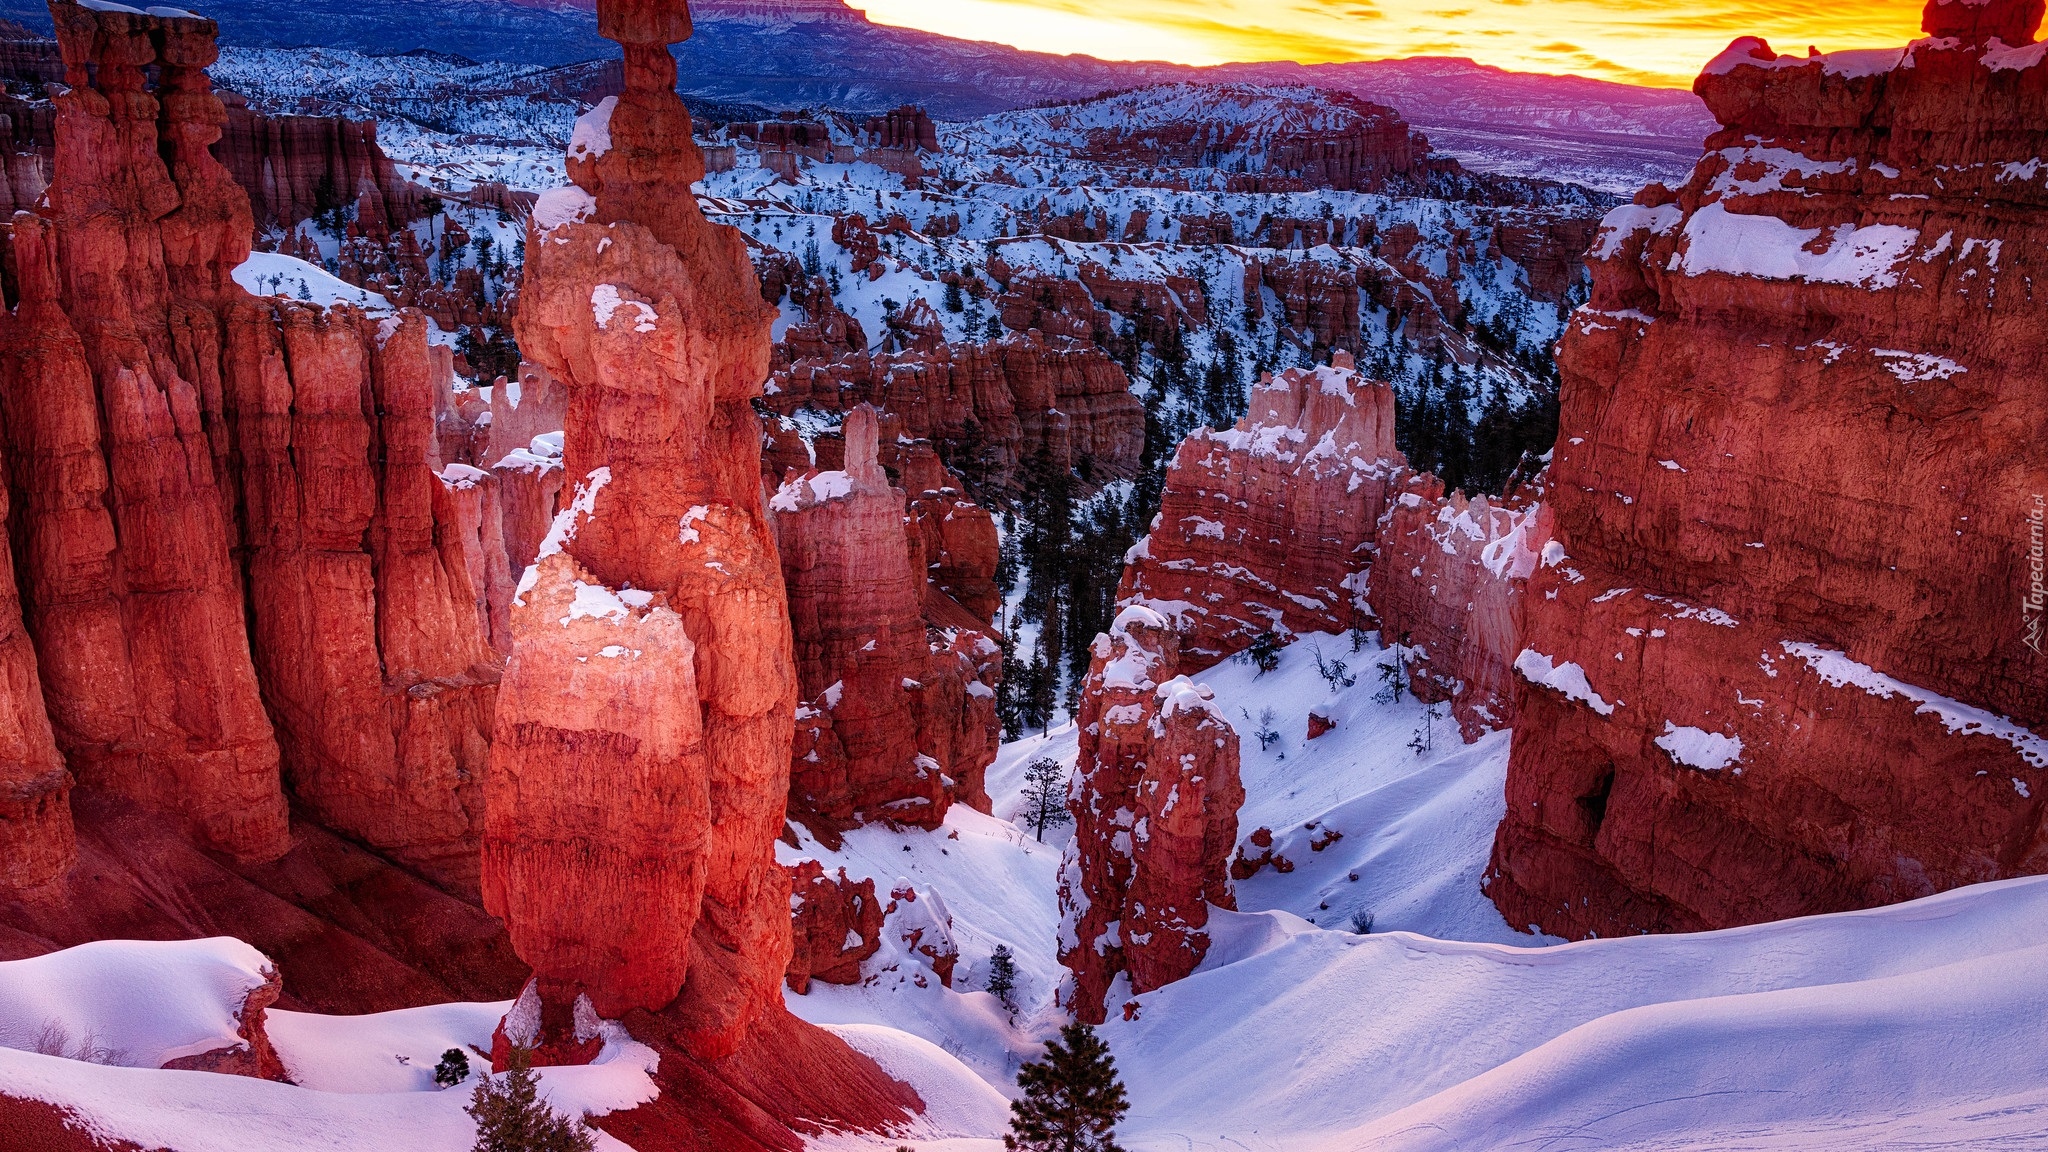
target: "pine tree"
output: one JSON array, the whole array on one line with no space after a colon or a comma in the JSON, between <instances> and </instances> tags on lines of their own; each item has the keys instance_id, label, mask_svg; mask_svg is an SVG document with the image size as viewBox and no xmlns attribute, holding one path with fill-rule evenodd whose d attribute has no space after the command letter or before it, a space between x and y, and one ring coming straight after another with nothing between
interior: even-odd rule
<instances>
[{"instance_id":1,"label":"pine tree","mask_svg":"<svg viewBox=\"0 0 2048 1152\"><path fill-rule=\"evenodd\" d=\"M1005 1007L1013 1011L1015 1007L1011 999L1015 987L1016 969L1013 955L1005 944L998 944L991 957L987 986L987 991L996 996Z\"/></svg>"},{"instance_id":2,"label":"pine tree","mask_svg":"<svg viewBox=\"0 0 2048 1152\"><path fill-rule=\"evenodd\" d=\"M1066 771L1055 759L1041 757L1027 767L1022 797L1025 801L1024 818L1034 828L1037 840L1042 842L1045 828L1069 822L1073 818L1064 805L1069 784Z\"/></svg>"},{"instance_id":3,"label":"pine tree","mask_svg":"<svg viewBox=\"0 0 2048 1152\"><path fill-rule=\"evenodd\" d=\"M560 1116L537 1095L538 1080L530 1067L530 1050L514 1048L510 1054L510 1069L501 1077L487 1076L480 1078L466 1112L477 1122L477 1136L471 1152L593 1152L596 1143L584 1121Z\"/></svg>"},{"instance_id":4,"label":"pine tree","mask_svg":"<svg viewBox=\"0 0 2048 1152\"><path fill-rule=\"evenodd\" d=\"M467 1055L460 1048L450 1048L444 1052L434 1070L434 1079L437 1085L449 1087L459 1084L469 1077L471 1070Z\"/></svg>"},{"instance_id":5,"label":"pine tree","mask_svg":"<svg viewBox=\"0 0 2048 1152\"><path fill-rule=\"evenodd\" d=\"M1088 1025L1076 1022L1063 1027L1060 1040L1049 1043L1044 1059L1025 1064L1018 1073L1024 1098L1012 1103L1011 1133L1003 1139L1008 1152L1124 1152L1114 1139L1115 1127L1130 1107L1108 1048Z\"/></svg>"}]
</instances>

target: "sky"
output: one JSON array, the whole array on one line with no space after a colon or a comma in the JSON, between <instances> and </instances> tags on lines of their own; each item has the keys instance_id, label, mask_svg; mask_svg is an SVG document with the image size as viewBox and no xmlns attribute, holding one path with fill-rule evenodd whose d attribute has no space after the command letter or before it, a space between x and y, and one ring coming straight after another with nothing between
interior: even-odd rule
<instances>
[{"instance_id":1,"label":"sky","mask_svg":"<svg viewBox=\"0 0 2048 1152\"><path fill-rule=\"evenodd\" d=\"M1428 55L1461 56L1513 70L1571 74L1654 86L1689 87L1699 68L1739 35L1763 35L1779 52L1897 46L1919 36L1920 0L848 0L875 21L1040 51L1086 54L1118 60L1153 59L1192 64L1291 59L1305 63Z\"/></svg>"}]
</instances>

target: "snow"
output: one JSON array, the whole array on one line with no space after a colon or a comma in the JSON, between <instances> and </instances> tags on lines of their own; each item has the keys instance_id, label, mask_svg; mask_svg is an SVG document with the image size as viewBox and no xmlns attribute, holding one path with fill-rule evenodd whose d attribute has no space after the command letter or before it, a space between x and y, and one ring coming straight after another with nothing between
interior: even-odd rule
<instances>
[{"instance_id":1,"label":"snow","mask_svg":"<svg viewBox=\"0 0 2048 1152\"><path fill-rule=\"evenodd\" d=\"M1687 223L1681 257L1684 274L1694 276L1715 272L1766 279L1799 279L1874 289L1892 288L1899 280L1894 268L1920 240L1918 230L1892 225L1836 225L1828 229L1799 229L1772 215L1735 215L1718 201L1701 207ZM1824 234L1828 237L1825 249L1818 253L1811 250Z\"/></svg>"},{"instance_id":2,"label":"snow","mask_svg":"<svg viewBox=\"0 0 2048 1152\"><path fill-rule=\"evenodd\" d=\"M1740 738L1688 726L1681 726L1667 720L1663 734L1653 741L1678 764L1708 772L1718 771L1739 761L1743 748Z\"/></svg>"},{"instance_id":3,"label":"snow","mask_svg":"<svg viewBox=\"0 0 2048 1152\"><path fill-rule=\"evenodd\" d=\"M1683 211L1678 205L1672 204L1654 207L1646 207L1630 203L1613 208L1603 219L1589 258L1597 260L1608 260L1619 254L1623 245L1633 236L1645 232L1655 235L1667 234L1683 220Z\"/></svg>"},{"instance_id":4,"label":"snow","mask_svg":"<svg viewBox=\"0 0 2048 1152\"><path fill-rule=\"evenodd\" d=\"M571 159L590 161L609 152L611 147L610 119L618 103L618 96L606 96L588 111L576 119L567 151Z\"/></svg>"},{"instance_id":5,"label":"snow","mask_svg":"<svg viewBox=\"0 0 2048 1152\"><path fill-rule=\"evenodd\" d=\"M1872 354L1882 362L1884 367L1902 382L1909 383L1947 380L1968 372L1967 368L1947 358L1932 354L1888 349L1873 349Z\"/></svg>"},{"instance_id":6,"label":"snow","mask_svg":"<svg viewBox=\"0 0 2048 1152\"><path fill-rule=\"evenodd\" d=\"M651 332L657 328L657 314L653 308L641 301L624 298L617 286L609 283L600 283L593 288L591 299L594 319L600 329L607 330L617 311L622 307L629 307L635 310L633 330L640 333Z\"/></svg>"},{"instance_id":7,"label":"snow","mask_svg":"<svg viewBox=\"0 0 2048 1152\"><path fill-rule=\"evenodd\" d=\"M544 235L563 225L584 222L596 212L595 198L578 186L571 185L552 189L539 195L532 211L532 219L537 232Z\"/></svg>"},{"instance_id":8,"label":"snow","mask_svg":"<svg viewBox=\"0 0 2048 1152\"><path fill-rule=\"evenodd\" d=\"M1783 641L1780 646L1786 653L1800 658L1831 687L1852 686L1884 699L1901 696L1918 704L1915 715L1934 715L1951 733L1988 736L2008 743L2026 762L2036 768L2048 768L2048 737L2043 737L2009 719L1894 678L1854 660L1842 652L1806 643Z\"/></svg>"},{"instance_id":9,"label":"snow","mask_svg":"<svg viewBox=\"0 0 2048 1152\"><path fill-rule=\"evenodd\" d=\"M443 1090L432 1081L433 1068L445 1049L488 1049L492 1030L511 1002L452 1004L348 1017L269 1009L266 1028L294 1084L212 1073L161 1070L158 1061L235 1042L233 1015L270 962L237 939L215 938L179 942L102 941L0 966L0 1093L57 1105L94 1136L186 1152L467 1152L475 1139L467 1085ZM543 1093L560 1113L601 1115L653 1099L656 1054L610 1023L598 1025L606 1043L590 1066L538 1070ZM23 1014L58 1023L77 1038L90 1031L102 1045L127 1046L120 1066L22 1051L12 1021ZM627 1145L600 1133L596 1145L607 1152L626 1152ZM487 1063L471 1051L473 1076Z\"/></svg>"},{"instance_id":10,"label":"snow","mask_svg":"<svg viewBox=\"0 0 2048 1152\"><path fill-rule=\"evenodd\" d=\"M246 260L232 271L232 279L252 295L302 299L324 307L345 303L373 312L393 311L392 306L385 297L347 283L314 264L282 253L252 251ZM306 290L303 298L300 293L301 286Z\"/></svg>"},{"instance_id":11,"label":"snow","mask_svg":"<svg viewBox=\"0 0 2048 1152\"><path fill-rule=\"evenodd\" d=\"M1518 655L1514 665L1515 670L1532 683L1557 690L1568 698L1586 704L1602 716L1612 715L1619 702L1610 703L1591 687L1583 669L1575 663L1555 664L1552 658L1525 647Z\"/></svg>"},{"instance_id":12,"label":"snow","mask_svg":"<svg viewBox=\"0 0 2048 1152\"><path fill-rule=\"evenodd\" d=\"M110 940L93 942L43 956L0 963L0 1047L32 1051L55 1040L67 1055L84 1045L105 1050L110 1063L153 1070L173 1059L241 1045L239 1017L248 994L264 984L268 960L251 946L227 936L176 942Z\"/></svg>"}]
</instances>

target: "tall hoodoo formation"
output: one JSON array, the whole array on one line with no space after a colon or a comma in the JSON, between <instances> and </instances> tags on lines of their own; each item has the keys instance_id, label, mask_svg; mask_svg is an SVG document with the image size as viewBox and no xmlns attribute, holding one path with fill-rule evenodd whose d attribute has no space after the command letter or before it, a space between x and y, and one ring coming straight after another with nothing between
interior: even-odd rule
<instances>
[{"instance_id":1,"label":"tall hoodoo formation","mask_svg":"<svg viewBox=\"0 0 2048 1152\"><path fill-rule=\"evenodd\" d=\"M702 173L667 46L690 34L682 0L604 0L599 30L624 46L626 89L579 119L568 165L575 185L547 194L533 213L518 330L521 349L569 392L563 466L575 493L524 579L511 617L514 648L499 703L484 841L484 898L535 970L548 1024L565 1026L580 995L605 1016L664 1009L676 1040L703 1059L729 1055L763 1013L780 1012L778 987L790 955L789 886L771 851L783 821L796 684L782 575L761 495L758 424L749 404L767 373L769 320L737 232L704 221L688 188Z\"/></svg>"},{"instance_id":2,"label":"tall hoodoo formation","mask_svg":"<svg viewBox=\"0 0 2048 1152\"><path fill-rule=\"evenodd\" d=\"M1149 535L1132 550L1118 594L1119 603L1141 602L1178 620L1181 668L1199 671L1248 646L1263 633L1340 632L1368 620L1362 594L1379 521L1407 475L1406 458L1394 447L1394 397L1389 385L1359 376L1349 355L1339 351L1327 367L1289 370L1254 387L1249 412L1232 430L1198 430L1183 441L1168 472L1160 512Z\"/></svg>"},{"instance_id":3,"label":"tall hoodoo formation","mask_svg":"<svg viewBox=\"0 0 2048 1152\"><path fill-rule=\"evenodd\" d=\"M82 783L181 815L198 839L240 858L273 858L286 848L286 812L279 780L279 751L259 696L231 552L234 497L225 472L231 437L222 420L223 312L245 296L229 276L249 251L248 201L209 152L224 114L203 70L215 60L213 21L95 9L57 0L51 6L71 88L56 98L58 143L48 218L17 214L14 232L21 301L8 324L7 412L25 616L40 658L44 693L58 744Z\"/></svg>"},{"instance_id":4,"label":"tall hoodoo formation","mask_svg":"<svg viewBox=\"0 0 2048 1152\"><path fill-rule=\"evenodd\" d=\"M2040 157L2048 147L2048 83L2037 0L1937 0L1926 8L1927 38L1900 50L1780 57L1754 37L1737 40L1695 83L1723 128L1682 190L1652 187L1609 215L1592 252L1595 292L1562 343L1562 418L1550 489L1557 539L1530 583L1516 736L1489 892L1510 921L1565 935L1710 928L1903 900L1962 884L2048 869L2041 797L2048 786L2048 660L2041 657L2041 523L2048 476L2038 303L2048 211Z\"/></svg>"},{"instance_id":5,"label":"tall hoodoo formation","mask_svg":"<svg viewBox=\"0 0 2048 1152\"><path fill-rule=\"evenodd\" d=\"M1133 992L1147 992L1191 974L1207 952L1208 906L1235 908L1226 867L1245 794L1239 779L1238 736L1206 688L1179 674L1178 637L1168 619L1141 604L1122 609L1108 633L1096 636L1078 711L1079 755L1068 801L1077 829L1063 861L1059 891L1062 916L1059 959L1075 976L1071 1010L1081 1020L1100 1024L1106 1017L1105 995L1118 972L1127 972Z\"/></svg>"},{"instance_id":6,"label":"tall hoodoo formation","mask_svg":"<svg viewBox=\"0 0 2048 1152\"><path fill-rule=\"evenodd\" d=\"M791 811L828 840L851 823L874 816L936 828L956 797L986 803L979 777L995 753L994 690L999 651L978 628L961 626L957 605L950 637L928 641L927 605L945 594L928 587L924 529L907 518L904 492L892 487L877 457L879 421L872 407L860 405L843 421L843 468L805 471L782 484L770 504L790 606L800 695L791 779Z\"/></svg>"}]
</instances>

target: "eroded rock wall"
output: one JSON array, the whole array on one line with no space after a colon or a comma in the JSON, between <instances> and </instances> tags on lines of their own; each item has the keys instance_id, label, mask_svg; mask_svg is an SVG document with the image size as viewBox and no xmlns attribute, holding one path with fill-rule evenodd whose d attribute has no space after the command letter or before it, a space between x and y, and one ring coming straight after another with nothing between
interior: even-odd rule
<instances>
[{"instance_id":1,"label":"eroded rock wall","mask_svg":"<svg viewBox=\"0 0 2048 1152\"><path fill-rule=\"evenodd\" d=\"M1160 511L1149 534L1131 550L1118 595L1119 603L1141 602L1177 621L1180 630L1180 666L1196 672L1250 646L1262 633L1342 632L1370 621L1362 596L1380 519L1410 473L1394 443L1394 399L1390 386L1358 375L1348 355L1338 352L1332 365L1263 379L1252 391L1250 410L1234 429L1196 431L1181 444L1168 471Z\"/></svg>"},{"instance_id":2,"label":"eroded rock wall","mask_svg":"<svg viewBox=\"0 0 2048 1152\"><path fill-rule=\"evenodd\" d=\"M1591 255L1595 292L1562 343L1562 418L1550 490L1558 547L1530 580L1506 818L1497 837L1489 892L1510 922L1569 936L1710 928L1880 904L2048 867L2040 799L2048 782L2048 662L2039 654L2041 493L2048 490L2038 313L2027 285L2039 282L2048 199L2040 174L2048 101L2037 2L1938 0L1927 7L1928 38L1896 51L1780 57L1754 37L1737 40L1695 83L1722 127L1683 189L1650 188L1608 217Z\"/></svg>"}]
</instances>

